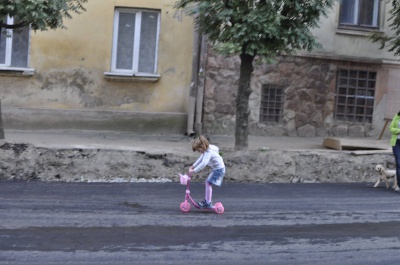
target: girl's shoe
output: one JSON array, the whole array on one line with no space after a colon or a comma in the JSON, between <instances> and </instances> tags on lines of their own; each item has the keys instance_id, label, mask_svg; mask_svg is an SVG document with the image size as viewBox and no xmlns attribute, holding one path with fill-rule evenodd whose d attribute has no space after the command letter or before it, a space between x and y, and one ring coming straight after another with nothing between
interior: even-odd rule
<instances>
[{"instance_id":1,"label":"girl's shoe","mask_svg":"<svg viewBox=\"0 0 400 265\"><path fill-rule=\"evenodd\" d=\"M212 208L212 202L208 203L207 202L205 199L204 200L198 203L198 205L202 208Z\"/></svg>"}]
</instances>

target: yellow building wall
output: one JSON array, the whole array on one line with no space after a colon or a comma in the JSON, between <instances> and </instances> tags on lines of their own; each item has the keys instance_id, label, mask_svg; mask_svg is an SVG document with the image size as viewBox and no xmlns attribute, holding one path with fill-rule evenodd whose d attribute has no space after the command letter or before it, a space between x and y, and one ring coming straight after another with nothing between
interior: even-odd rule
<instances>
[{"instance_id":1,"label":"yellow building wall","mask_svg":"<svg viewBox=\"0 0 400 265\"><path fill-rule=\"evenodd\" d=\"M190 17L185 16L182 12L173 9L174 0L135 0L96 1L90 0L84 7L88 10L80 15L74 14L72 19L64 21L66 29L51 30L42 32L31 32L30 55L29 67L35 70L34 75L30 77L6 76L0 76L0 89L3 107L54 109L78 109L147 112L187 113L191 76L191 70L193 46L193 23ZM161 11L157 73L161 75L158 81L152 83L112 81L105 79L104 72L111 72L111 58L113 35L114 11L116 7L126 7L155 9Z\"/></svg>"}]
</instances>

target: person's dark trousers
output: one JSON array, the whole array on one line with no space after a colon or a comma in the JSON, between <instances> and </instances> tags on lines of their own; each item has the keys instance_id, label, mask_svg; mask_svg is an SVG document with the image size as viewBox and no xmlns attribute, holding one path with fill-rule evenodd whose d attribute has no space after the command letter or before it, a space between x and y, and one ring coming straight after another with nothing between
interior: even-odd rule
<instances>
[{"instance_id":1,"label":"person's dark trousers","mask_svg":"<svg viewBox=\"0 0 400 265\"><path fill-rule=\"evenodd\" d=\"M399 138L396 142L396 145L392 147L392 148L396 163L396 169L397 181L399 184L400 186L400 140Z\"/></svg>"}]
</instances>

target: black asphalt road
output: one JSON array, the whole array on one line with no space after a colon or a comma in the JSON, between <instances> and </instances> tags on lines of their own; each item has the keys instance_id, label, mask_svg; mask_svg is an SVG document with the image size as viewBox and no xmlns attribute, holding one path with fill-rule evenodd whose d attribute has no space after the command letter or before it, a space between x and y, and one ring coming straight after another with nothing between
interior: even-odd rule
<instances>
[{"instance_id":1,"label":"black asphalt road","mask_svg":"<svg viewBox=\"0 0 400 265\"><path fill-rule=\"evenodd\" d=\"M72 265L163 264L298 264L335 264L339 265L356 264L400 264L400 194L385 188L373 188L371 183L333 184L252 184L226 183L220 188L214 188L214 200L221 200L226 211L221 216L211 212L203 212L193 208L187 215L180 212L179 207L184 198L185 187L176 183L55 183L33 182L0 182L0 264L25 265L68 264ZM192 195L199 200L203 198L204 185L195 182L192 186Z\"/></svg>"}]
</instances>

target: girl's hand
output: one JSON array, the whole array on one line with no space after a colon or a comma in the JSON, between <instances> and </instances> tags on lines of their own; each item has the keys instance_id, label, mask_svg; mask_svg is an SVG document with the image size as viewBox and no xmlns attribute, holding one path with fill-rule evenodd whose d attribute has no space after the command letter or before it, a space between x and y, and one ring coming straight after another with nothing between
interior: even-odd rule
<instances>
[{"instance_id":1,"label":"girl's hand","mask_svg":"<svg viewBox=\"0 0 400 265\"><path fill-rule=\"evenodd\" d=\"M189 170L189 174L195 173L194 172L194 171L193 167L190 167Z\"/></svg>"}]
</instances>

